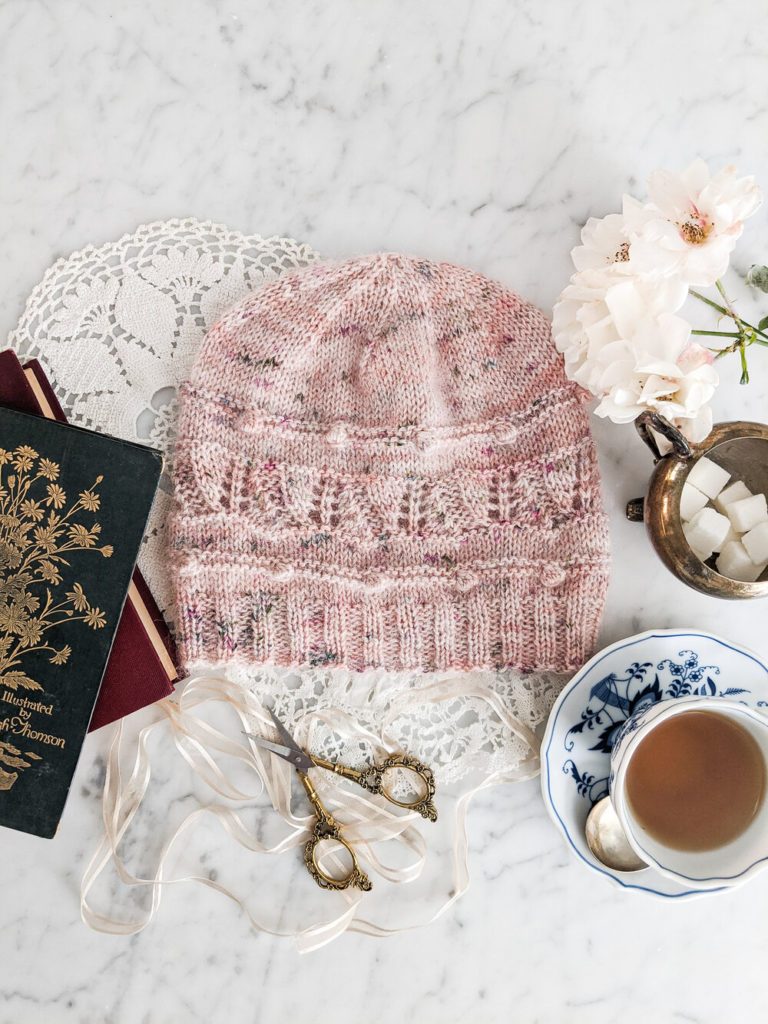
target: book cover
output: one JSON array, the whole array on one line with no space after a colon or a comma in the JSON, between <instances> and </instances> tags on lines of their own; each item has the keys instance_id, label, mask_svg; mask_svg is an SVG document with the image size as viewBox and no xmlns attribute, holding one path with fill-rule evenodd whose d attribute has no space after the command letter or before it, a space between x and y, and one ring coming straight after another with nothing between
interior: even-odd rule
<instances>
[{"instance_id":1,"label":"book cover","mask_svg":"<svg viewBox=\"0 0 768 1024\"><path fill-rule=\"evenodd\" d=\"M51 838L58 825L116 631L162 467L162 456L152 449L7 408L0 408L0 824Z\"/></svg>"},{"instance_id":2,"label":"book cover","mask_svg":"<svg viewBox=\"0 0 768 1024\"><path fill-rule=\"evenodd\" d=\"M173 693L173 683L177 678L177 653L171 634L138 567L134 573L88 730L93 731L166 697ZM66 417L38 360L31 360L22 366L14 352L10 349L0 353L0 404L26 412L42 415L65 422Z\"/></svg>"}]
</instances>

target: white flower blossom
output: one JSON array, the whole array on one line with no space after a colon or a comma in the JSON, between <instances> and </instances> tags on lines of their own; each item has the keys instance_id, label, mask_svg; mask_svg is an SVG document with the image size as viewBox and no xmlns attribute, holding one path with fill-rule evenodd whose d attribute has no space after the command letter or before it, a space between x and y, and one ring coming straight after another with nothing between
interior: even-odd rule
<instances>
[{"instance_id":1,"label":"white flower blossom","mask_svg":"<svg viewBox=\"0 0 768 1024\"><path fill-rule=\"evenodd\" d=\"M700 408L712 395L718 379L710 365L702 367L700 354L694 363L690 353L706 350L690 345L690 325L674 313L686 298L686 286L674 279L650 280L638 277L621 277L598 271L585 271L575 274L554 308L553 333L557 349L563 353L568 377L602 400L595 412L616 422L630 422L646 409L656 409L677 425L691 440L698 439L707 415Z\"/></svg>"},{"instance_id":2,"label":"white flower blossom","mask_svg":"<svg viewBox=\"0 0 768 1024\"><path fill-rule=\"evenodd\" d=\"M687 346L675 362L639 362L633 369L632 376L626 376L620 384L606 392L595 413L616 422L630 422L646 409L654 410L676 425L691 442L703 441L712 429L712 414L708 404L720 380L712 365L712 354L693 342Z\"/></svg>"},{"instance_id":3,"label":"white flower blossom","mask_svg":"<svg viewBox=\"0 0 768 1024\"><path fill-rule=\"evenodd\" d=\"M699 158L678 176L659 169L649 177L648 192L651 202L646 205L644 221L636 225L632 239L632 262L640 273L677 275L690 286L711 286L727 269L731 252L743 230L743 221L757 210L762 201L762 193L751 177L737 178L735 168L730 165L711 178L705 163Z\"/></svg>"},{"instance_id":4,"label":"white flower blossom","mask_svg":"<svg viewBox=\"0 0 768 1024\"><path fill-rule=\"evenodd\" d=\"M689 287L711 285L724 273L746 217L755 212L763 197L751 178L738 178L732 166L711 177L704 162L698 159L679 175L657 170L648 181L649 202L644 204L625 195L621 213L588 220L581 233L581 243L571 253L576 272L556 303L552 322L555 345L563 355L567 375L600 400L595 413L618 422L630 422L646 409L655 410L675 424L691 441L702 441L712 428L712 415L708 404L718 384L711 351L690 342L691 326L676 314L686 299Z\"/></svg>"},{"instance_id":5,"label":"white flower blossom","mask_svg":"<svg viewBox=\"0 0 768 1024\"><path fill-rule=\"evenodd\" d=\"M585 271L574 276L554 307L553 333L556 346L564 355L567 375L597 396L601 396L606 374L613 379L621 369L611 363L635 362L636 354L635 341L648 358L672 354L673 359L686 345L689 332L684 323L668 311L678 309L687 295L685 287L674 281L647 282L637 278L611 277L598 271Z\"/></svg>"},{"instance_id":6,"label":"white flower blossom","mask_svg":"<svg viewBox=\"0 0 768 1024\"><path fill-rule=\"evenodd\" d=\"M582 244L571 251L572 260L577 272L592 270L608 270L618 276L627 276L638 273L632 258L632 240L649 216L646 206L625 195L622 214L609 214L602 218L589 218L580 232Z\"/></svg>"}]
</instances>

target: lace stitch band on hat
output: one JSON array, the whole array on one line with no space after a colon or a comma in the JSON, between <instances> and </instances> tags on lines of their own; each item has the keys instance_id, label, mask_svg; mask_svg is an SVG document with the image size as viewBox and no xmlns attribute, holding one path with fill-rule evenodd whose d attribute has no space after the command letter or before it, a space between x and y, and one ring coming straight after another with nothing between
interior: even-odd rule
<instances>
[{"instance_id":1,"label":"lace stitch band on hat","mask_svg":"<svg viewBox=\"0 0 768 1024\"><path fill-rule=\"evenodd\" d=\"M594 644L608 579L607 533L595 455L577 386L567 383L544 316L502 286L462 268L386 253L333 265L314 265L266 285L228 312L209 334L183 394L175 468L176 509L170 527L183 656L189 662L434 671L471 668L569 671L584 662Z\"/></svg>"}]
</instances>

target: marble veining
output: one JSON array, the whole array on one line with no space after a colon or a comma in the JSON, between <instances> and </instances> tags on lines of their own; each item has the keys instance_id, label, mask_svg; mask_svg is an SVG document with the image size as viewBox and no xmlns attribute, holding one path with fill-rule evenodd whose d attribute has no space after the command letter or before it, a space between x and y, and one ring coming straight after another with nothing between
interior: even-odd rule
<instances>
[{"instance_id":1,"label":"marble veining","mask_svg":"<svg viewBox=\"0 0 768 1024\"><path fill-rule=\"evenodd\" d=\"M721 6L654 0L629 8L603 0L581 5L502 0L284 4L238 0L171 0L165 4L95 5L83 0L8 0L0 6L0 225L0 338L13 327L31 289L55 258L159 218L194 215L249 232L290 235L333 257L386 248L450 259L496 277L548 311L570 272L568 254L584 218L617 209L624 189L642 194L644 178L658 165L678 169L700 154L714 167L732 161L768 188L765 157L768 13L744 0ZM718 900L666 905L612 888L573 859L546 816L535 780L482 792L470 812L472 885L467 895L430 927L383 941L351 935L302 958L287 941L253 934L238 908L202 887L169 889L156 923L131 939L95 935L78 919L79 880L100 832L100 796L111 729L87 740L60 833L51 843L3 830L0 863L0 1022L128 1024L205 1021L407 1022L512 1021L527 1024L764 1020L768 1014L765 980L767 875ZM723 634L768 656L764 603L721 603L685 588L653 556L642 527L624 520L625 501L642 493L651 470L650 455L630 429L594 421L615 557L601 640L607 643L650 627L691 626ZM306 876L286 865L282 887L262 891L259 860L245 855L207 822L178 852L176 869L226 879L280 925ZM149 870L168 823L193 806L197 793L175 758L158 756L150 805L124 855L135 870ZM762 350L751 355L752 386L740 390L736 365L722 366L723 385L713 403L716 419L765 417L768 359ZM768 260L768 215L764 209L748 223L729 281L746 314L762 315L738 281L751 262ZM435 849L434 887L414 887L414 906L423 909L451 888L448 864Z\"/></svg>"}]
</instances>

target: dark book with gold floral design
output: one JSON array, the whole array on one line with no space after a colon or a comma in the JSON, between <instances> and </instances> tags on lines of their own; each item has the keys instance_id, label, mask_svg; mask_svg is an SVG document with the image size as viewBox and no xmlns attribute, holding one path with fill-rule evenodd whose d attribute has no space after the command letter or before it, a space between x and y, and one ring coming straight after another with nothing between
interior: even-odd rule
<instances>
[{"instance_id":1,"label":"dark book with gold floral design","mask_svg":"<svg viewBox=\"0 0 768 1024\"><path fill-rule=\"evenodd\" d=\"M56 832L100 685L162 468L162 456L153 449L50 420L0 407L0 824L49 838Z\"/></svg>"}]
</instances>

